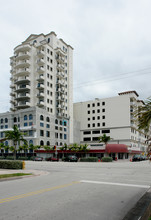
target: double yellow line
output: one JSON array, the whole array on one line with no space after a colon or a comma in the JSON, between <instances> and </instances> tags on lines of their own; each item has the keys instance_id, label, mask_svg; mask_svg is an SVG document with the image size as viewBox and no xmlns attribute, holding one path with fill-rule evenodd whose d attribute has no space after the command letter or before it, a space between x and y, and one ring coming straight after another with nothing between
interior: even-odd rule
<instances>
[{"instance_id":1,"label":"double yellow line","mask_svg":"<svg viewBox=\"0 0 151 220\"><path fill-rule=\"evenodd\" d=\"M70 182L72 183L57 186L53 187L40 190L36 191L23 194L16 196L6 198L2 199L0 199L0 203L3 203L8 202L22 198L23 198L35 195L41 194L45 192L48 192L53 190L60 189L65 187L72 186L74 184L81 183L77 181L74 182Z\"/></svg>"}]
</instances>

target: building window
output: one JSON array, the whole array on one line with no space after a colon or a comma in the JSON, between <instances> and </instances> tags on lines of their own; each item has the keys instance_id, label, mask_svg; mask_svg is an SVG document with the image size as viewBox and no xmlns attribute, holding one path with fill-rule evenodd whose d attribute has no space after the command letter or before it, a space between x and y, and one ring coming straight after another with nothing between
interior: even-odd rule
<instances>
[{"instance_id":1,"label":"building window","mask_svg":"<svg viewBox=\"0 0 151 220\"><path fill-rule=\"evenodd\" d=\"M47 146L50 146L50 142L48 140L47 142Z\"/></svg>"},{"instance_id":2,"label":"building window","mask_svg":"<svg viewBox=\"0 0 151 220\"><path fill-rule=\"evenodd\" d=\"M24 127L28 126L28 125L27 121L25 124L24 122Z\"/></svg>"},{"instance_id":3,"label":"building window","mask_svg":"<svg viewBox=\"0 0 151 220\"><path fill-rule=\"evenodd\" d=\"M100 113L100 109L99 110L98 108L97 113Z\"/></svg>"},{"instance_id":4,"label":"building window","mask_svg":"<svg viewBox=\"0 0 151 220\"><path fill-rule=\"evenodd\" d=\"M102 112L105 112L105 109L102 109Z\"/></svg>"},{"instance_id":5,"label":"building window","mask_svg":"<svg viewBox=\"0 0 151 220\"><path fill-rule=\"evenodd\" d=\"M3 123L3 119L1 119L1 123Z\"/></svg>"},{"instance_id":6,"label":"building window","mask_svg":"<svg viewBox=\"0 0 151 220\"><path fill-rule=\"evenodd\" d=\"M44 136L44 131L42 130L40 130L40 136Z\"/></svg>"},{"instance_id":7,"label":"building window","mask_svg":"<svg viewBox=\"0 0 151 220\"><path fill-rule=\"evenodd\" d=\"M102 130L103 135L105 133L110 133L110 130Z\"/></svg>"},{"instance_id":8,"label":"building window","mask_svg":"<svg viewBox=\"0 0 151 220\"><path fill-rule=\"evenodd\" d=\"M14 123L17 122L17 119L18 118L14 117ZM2 119L1 118L1 120L2 120ZM2 123L2 122L1 121L1 123Z\"/></svg>"},{"instance_id":9,"label":"building window","mask_svg":"<svg viewBox=\"0 0 151 220\"><path fill-rule=\"evenodd\" d=\"M102 119L105 119L105 115L104 116L103 114Z\"/></svg>"},{"instance_id":10,"label":"building window","mask_svg":"<svg viewBox=\"0 0 151 220\"><path fill-rule=\"evenodd\" d=\"M90 127L90 124L88 124L88 127Z\"/></svg>"},{"instance_id":11,"label":"building window","mask_svg":"<svg viewBox=\"0 0 151 220\"><path fill-rule=\"evenodd\" d=\"M33 131L31 130L29 130L29 136L32 136L33 135Z\"/></svg>"},{"instance_id":12,"label":"building window","mask_svg":"<svg viewBox=\"0 0 151 220\"><path fill-rule=\"evenodd\" d=\"M92 110L92 113L95 113L95 110Z\"/></svg>"},{"instance_id":13,"label":"building window","mask_svg":"<svg viewBox=\"0 0 151 220\"><path fill-rule=\"evenodd\" d=\"M5 128L8 128L8 125L5 125Z\"/></svg>"},{"instance_id":14,"label":"building window","mask_svg":"<svg viewBox=\"0 0 151 220\"><path fill-rule=\"evenodd\" d=\"M50 122L50 118L48 116L46 119L47 122Z\"/></svg>"},{"instance_id":15,"label":"building window","mask_svg":"<svg viewBox=\"0 0 151 220\"><path fill-rule=\"evenodd\" d=\"M83 141L91 141L91 138L89 137L85 137L87 138L83 138Z\"/></svg>"},{"instance_id":16,"label":"building window","mask_svg":"<svg viewBox=\"0 0 151 220\"><path fill-rule=\"evenodd\" d=\"M1 129L3 129L3 127L5 126L1 125Z\"/></svg>"},{"instance_id":17,"label":"building window","mask_svg":"<svg viewBox=\"0 0 151 220\"><path fill-rule=\"evenodd\" d=\"M95 123L94 124L93 122L92 127L95 127Z\"/></svg>"},{"instance_id":18,"label":"building window","mask_svg":"<svg viewBox=\"0 0 151 220\"><path fill-rule=\"evenodd\" d=\"M91 134L100 134L100 130L95 130L91 132L93 133Z\"/></svg>"},{"instance_id":19,"label":"building window","mask_svg":"<svg viewBox=\"0 0 151 220\"><path fill-rule=\"evenodd\" d=\"M95 120L95 117L92 117L92 120Z\"/></svg>"},{"instance_id":20,"label":"building window","mask_svg":"<svg viewBox=\"0 0 151 220\"><path fill-rule=\"evenodd\" d=\"M44 146L44 141L42 139L40 142L40 146Z\"/></svg>"},{"instance_id":21,"label":"building window","mask_svg":"<svg viewBox=\"0 0 151 220\"><path fill-rule=\"evenodd\" d=\"M92 140L94 141L98 141L99 140L98 137L93 137Z\"/></svg>"},{"instance_id":22,"label":"building window","mask_svg":"<svg viewBox=\"0 0 151 220\"><path fill-rule=\"evenodd\" d=\"M67 139L67 135L65 133L64 135L64 139L66 140Z\"/></svg>"},{"instance_id":23,"label":"building window","mask_svg":"<svg viewBox=\"0 0 151 220\"><path fill-rule=\"evenodd\" d=\"M24 120L27 120L27 115L24 115ZM16 118L16 120L17 120L17 119Z\"/></svg>"},{"instance_id":24,"label":"building window","mask_svg":"<svg viewBox=\"0 0 151 220\"><path fill-rule=\"evenodd\" d=\"M44 118L43 115L40 115L40 120L42 120L43 122Z\"/></svg>"},{"instance_id":25,"label":"building window","mask_svg":"<svg viewBox=\"0 0 151 220\"><path fill-rule=\"evenodd\" d=\"M97 116L98 121L100 118L100 116Z\"/></svg>"},{"instance_id":26,"label":"building window","mask_svg":"<svg viewBox=\"0 0 151 220\"><path fill-rule=\"evenodd\" d=\"M90 106L90 104L87 104L88 109Z\"/></svg>"},{"instance_id":27,"label":"building window","mask_svg":"<svg viewBox=\"0 0 151 220\"><path fill-rule=\"evenodd\" d=\"M50 132L48 131L46 131L46 137L50 137Z\"/></svg>"},{"instance_id":28,"label":"building window","mask_svg":"<svg viewBox=\"0 0 151 220\"><path fill-rule=\"evenodd\" d=\"M31 113L29 116L29 120L32 120L33 119L33 115Z\"/></svg>"},{"instance_id":29,"label":"building window","mask_svg":"<svg viewBox=\"0 0 151 220\"><path fill-rule=\"evenodd\" d=\"M88 121L90 121L90 118L88 118Z\"/></svg>"},{"instance_id":30,"label":"building window","mask_svg":"<svg viewBox=\"0 0 151 220\"><path fill-rule=\"evenodd\" d=\"M33 124L33 122L29 122L29 126L32 126Z\"/></svg>"},{"instance_id":31,"label":"building window","mask_svg":"<svg viewBox=\"0 0 151 220\"><path fill-rule=\"evenodd\" d=\"M104 123L103 121L102 126L105 126L105 122Z\"/></svg>"},{"instance_id":32,"label":"building window","mask_svg":"<svg viewBox=\"0 0 151 220\"><path fill-rule=\"evenodd\" d=\"M102 102L102 105L105 105L105 102Z\"/></svg>"},{"instance_id":33,"label":"building window","mask_svg":"<svg viewBox=\"0 0 151 220\"><path fill-rule=\"evenodd\" d=\"M97 103L97 106L100 106L100 103Z\"/></svg>"},{"instance_id":34,"label":"building window","mask_svg":"<svg viewBox=\"0 0 151 220\"><path fill-rule=\"evenodd\" d=\"M100 123L97 123L97 126L100 127Z\"/></svg>"},{"instance_id":35,"label":"building window","mask_svg":"<svg viewBox=\"0 0 151 220\"><path fill-rule=\"evenodd\" d=\"M8 119L6 117L5 119L5 123L8 123Z\"/></svg>"},{"instance_id":36,"label":"building window","mask_svg":"<svg viewBox=\"0 0 151 220\"><path fill-rule=\"evenodd\" d=\"M90 114L90 111L89 111L86 113Z\"/></svg>"},{"instance_id":37,"label":"building window","mask_svg":"<svg viewBox=\"0 0 151 220\"><path fill-rule=\"evenodd\" d=\"M95 107L95 103L92 103L92 107Z\"/></svg>"},{"instance_id":38,"label":"building window","mask_svg":"<svg viewBox=\"0 0 151 220\"><path fill-rule=\"evenodd\" d=\"M50 125L48 124L46 124L46 128L50 128Z\"/></svg>"},{"instance_id":39,"label":"building window","mask_svg":"<svg viewBox=\"0 0 151 220\"><path fill-rule=\"evenodd\" d=\"M91 131L84 131L83 133L84 135L91 134Z\"/></svg>"},{"instance_id":40,"label":"building window","mask_svg":"<svg viewBox=\"0 0 151 220\"><path fill-rule=\"evenodd\" d=\"M44 123L40 122L40 127L44 127Z\"/></svg>"}]
</instances>

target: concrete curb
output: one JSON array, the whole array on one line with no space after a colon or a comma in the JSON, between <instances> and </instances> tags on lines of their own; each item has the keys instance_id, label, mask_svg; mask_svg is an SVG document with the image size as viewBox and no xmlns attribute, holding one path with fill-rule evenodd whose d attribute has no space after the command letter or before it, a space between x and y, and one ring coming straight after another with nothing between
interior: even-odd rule
<instances>
[{"instance_id":1,"label":"concrete curb","mask_svg":"<svg viewBox=\"0 0 151 220\"><path fill-rule=\"evenodd\" d=\"M140 199L136 204L126 215L123 219L124 220L148 220L151 215L151 187Z\"/></svg>"}]
</instances>

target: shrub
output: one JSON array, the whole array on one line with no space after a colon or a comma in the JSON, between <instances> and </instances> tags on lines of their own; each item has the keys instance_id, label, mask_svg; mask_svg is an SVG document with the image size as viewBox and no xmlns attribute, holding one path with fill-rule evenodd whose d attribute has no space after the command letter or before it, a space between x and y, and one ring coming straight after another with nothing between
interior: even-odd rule
<instances>
[{"instance_id":1,"label":"shrub","mask_svg":"<svg viewBox=\"0 0 151 220\"><path fill-rule=\"evenodd\" d=\"M23 167L23 162L22 161L18 161L14 160L15 161L4 160L0 160L0 168L5 169L22 169Z\"/></svg>"},{"instance_id":2,"label":"shrub","mask_svg":"<svg viewBox=\"0 0 151 220\"><path fill-rule=\"evenodd\" d=\"M5 156L0 156L0 160L5 159Z\"/></svg>"},{"instance_id":3,"label":"shrub","mask_svg":"<svg viewBox=\"0 0 151 220\"><path fill-rule=\"evenodd\" d=\"M80 162L97 162L98 160L98 158L96 157L88 157L86 158L80 158Z\"/></svg>"},{"instance_id":4,"label":"shrub","mask_svg":"<svg viewBox=\"0 0 151 220\"><path fill-rule=\"evenodd\" d=\"M103 162L112 162L113 158L112 160L112 157L102 157L101 160Z\"/></svg>"},{"instance_id":5,"label":"shrub","mask_svg":"<svg viewBox=\"0 0 151 220\"><path fill-rule=\"evenodd\" d=\"M27 157L18 157L18 160L29 160L29 158Z\"/></svg>"},{"instance_id":6,"label":"shrub","mask_svg":"<svg viewBox=\"0 0 151 220\"><path fill-rule=\"evenodd\" d=\"M6 159L9 160L14 160L14 156L7 156Z\"/></svg>"}]
</instances>

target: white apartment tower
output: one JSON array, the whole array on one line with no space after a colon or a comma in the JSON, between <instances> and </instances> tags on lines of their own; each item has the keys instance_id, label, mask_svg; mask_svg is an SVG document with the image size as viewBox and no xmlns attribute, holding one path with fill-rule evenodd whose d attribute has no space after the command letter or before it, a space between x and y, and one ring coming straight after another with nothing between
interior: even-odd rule
<instances>
[{"instance_id":1,"label":"white apartment tower","mask_svg":"<svg viewBox=\"0 0 151 220\"><path fill-rule=\"evenodd\" d=\"M37 34L32 34L23 42L14 49L14 55L10 58L11 72L11 86L10 84L11 92L10 94L11 98L11 105L10 112L16 112L19 110L24 110L31 107L37 107L42 109L52 116L56 120L62 123L67 122L69 129L68 133L69 137L68 143L73 143L73 48L69 45L65 43L62 39L58 39L56 34L52 32L46 35L42 34L36 35Z\"/></svg>"}]
</instances>

